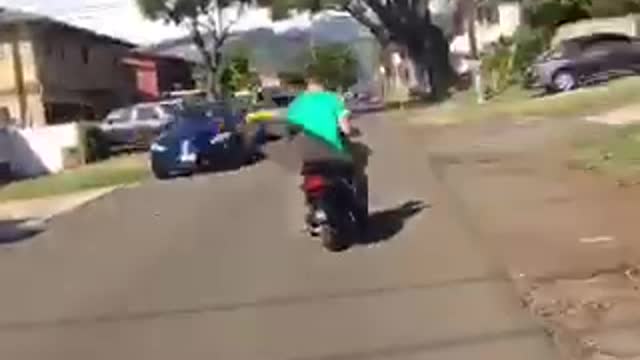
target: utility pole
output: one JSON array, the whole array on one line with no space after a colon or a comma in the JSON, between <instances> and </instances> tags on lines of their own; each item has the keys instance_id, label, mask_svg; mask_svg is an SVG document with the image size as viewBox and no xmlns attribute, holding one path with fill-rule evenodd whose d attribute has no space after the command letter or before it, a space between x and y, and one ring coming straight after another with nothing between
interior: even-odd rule
<instances>
[{"instance_id":1,"label":"utility pole","mask_svg":"<svg viewBox=\"0 0 640 360\"><path fill-rule=\"evenodd\" d=\"M480 105L486 102L484 94L484 86L482 76L482 72L478 46L477 42L476 21L478 6L477 0L467 0L466 7L466 11L467 29L469 46L471 61L471 68L474 85L477 97L477 101Z\"/></svg>"}]
</instances>

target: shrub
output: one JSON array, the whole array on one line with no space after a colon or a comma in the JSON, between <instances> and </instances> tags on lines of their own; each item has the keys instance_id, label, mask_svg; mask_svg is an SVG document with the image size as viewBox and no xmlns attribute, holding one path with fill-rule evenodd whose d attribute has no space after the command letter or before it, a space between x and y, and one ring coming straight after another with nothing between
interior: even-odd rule
<instances>
[{"instance_id":1,"label":"shrub","mask_svg":"<svg viewBox=\"0 0 640 360\"><path fill-rule=\"evenodd\" d=\"M521 82L527 80L525 75L528 68L533 64L537 57L547 49L551 41L551 33L546 32L544 29L534 29L526 27L522 27L515 33L513 40L514 44L513 65L513 70L515 73L516 80Z\"/></svg>"},{"instance_id":2,"label":"shrub","mask_svg":"<svg viewBox=\"0 0 640 360\"><path fill-rule=\"evenodd\" d=\"M87 122L81 122L79 125L79 147L84 163L91 163L104 160L110 157L111 153L110 143L102 130L96 124Z\"/></svg>"},{"instance_id":3,"label":"shrub","mask_svg":"<svg viewBox=\"0 0 640 360\"><path fill-rule=\"evenodd\" d=\"M495 94L500 93L508 88L514 81L514 56L513 45L511 41L507 39L501 39L498 43L494 44L490 50L482 56L482 60L481 69L483 78L487 80L487 87L490 93Z\"/></svg>"},{"instance_id":4,"label":"shrub","mask_svg":"<svg viewBox=\"0 0 640 360\"><path fill-rule=\"evenodd\" d=\"M528 81L527 71L539 54L546 50L551 39L548 32L543 29L534 29L522 27L515 34L513 38L507 39L502 39L497 43L486 53L482 56L482 69L483 77L488 80L488 90L492 93L500 93L510 86L515 84L526 85Z\"/></svg>"}]
</instances>

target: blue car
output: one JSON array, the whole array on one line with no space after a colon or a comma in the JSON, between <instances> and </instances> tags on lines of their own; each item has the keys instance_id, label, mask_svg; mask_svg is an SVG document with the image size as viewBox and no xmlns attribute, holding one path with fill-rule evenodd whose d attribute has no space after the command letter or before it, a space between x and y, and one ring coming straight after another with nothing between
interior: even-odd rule
<instances>
[{"instance_id":1,"label":"blue car","mask_svg":"<svg viewBox=\"0 0 640 360\"><path fill-rule=\"evenodd\" d=\"M182 109L176 119L167 128L152 144L150 148L151 166L154 175L161 180L179 176L191 175L200 171L217 169L243 165L251 157L244 143L243 136L237 130L243 121L242 117L234 114L223 104L214 103L195 106L191 105Z\"/></svg>"}]
</instances>

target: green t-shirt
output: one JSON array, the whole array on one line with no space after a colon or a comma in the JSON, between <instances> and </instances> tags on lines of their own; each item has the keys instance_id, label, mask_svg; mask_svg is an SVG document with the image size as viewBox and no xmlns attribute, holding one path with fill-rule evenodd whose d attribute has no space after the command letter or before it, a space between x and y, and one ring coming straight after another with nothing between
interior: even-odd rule
<instances>
[{"instance_id":1,"label":"green t-shirt","mask_svg":"<svg viewBox=\"0 0 640 360\"><path fill-rule=\"evenodd\" d=\"M321 92L305 92L300 95L290 104L287 117L290 123L303 127L306 132L327 142L339 151L344 152L345 148L340 133L339 121L347 112L343 101L337 94L330 92L323 91Z\"/></svg>"}]
</instances>

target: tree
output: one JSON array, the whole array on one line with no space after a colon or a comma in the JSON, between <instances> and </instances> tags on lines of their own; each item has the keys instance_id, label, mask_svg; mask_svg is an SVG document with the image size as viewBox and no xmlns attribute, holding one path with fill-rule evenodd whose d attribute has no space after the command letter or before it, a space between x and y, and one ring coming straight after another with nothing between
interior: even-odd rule
<instances>
[{"instance_id":1,"label":"tree","mask_svg":"<svg viewBox=\"0 0 640 360\"><path fill-rule=\"evenodd\" d=\"M406 48L409 58L413 63L416 70L416 77L423 86L428 80L435 98L446 94L453 73L449 60L449 44L442 29L434 24L429 7L429 0L259 0L258 4L270 7L275 18L279 18L288 15L290 10L307 10L315 12L327 9L332 9L346 12L356 20L371 31L384 48L392 42Z\"/></svg>"},{"instance_id":2,"label":"tree","mask_svg":"<svg viewBox=\"0 0 640 360\"><path fill-rule=\"evenodd\" d=\"M221 72L222 48L229 36L233 25L254 1L248 0L136 0L138 7L144 16L153 20L160 20L180 26L187 26L195 44L202 56L206 72L207 82L207 90L210 95L217 96L221 94L219 80ZM227 22L223 17L223 10L233 8L237 10L236 19Z\"/></svg>"},{"instance_id":3,"label":"tree","mask_svg":"<svg viewBox=\"0 0 640 360\"><path fill-rule=\"evenodd\" d=\"M240 52L232 55L228 60L224 61L224 65L221 72L220 77L221 90L225 95L232 94L239 91L246 90L253 90L258 85L259 81L258 75L251 69L249 58L244 52Z\"/></svg>"},{"instance_id":4,"label":"tree","mask_svg":"<svg viewBox=\"0 0 640 360\"><path fill-rule=\"evenodd\" d=\"M640 0L525 0L525 6L527 17L527 21L532 27L545 29L548 33L553 33L558 26L568 23L590 18L624 16L630 13L640 12Z\"/></svg>"},{"instance_id":5,"label":"tree","mask_svg":"<svg viewBox=\"0 0 640 360\"><path fill-rule=\"evenodd\" d=\"M306 67L307 73L324 82L324 84L328 89L337 90L344 90L356 83L358 76L358 64L357 60L348 46L340 45L317 46L311 50L310 58Z\"/></svg>"},{"instance_id":6,"label":"tree","mask_svg":"<svg viewBox=\"0 0 640 360\"><path fill-rule=\"evenodd\" d=\"M632 13L640 12L640 0L589 0L587 6L587 10L592 17L608 17L623 16Z\"/></svg>"},{"instance_id":7,"label":"tree","mask_svg":"<svg viewBox=\"0 0 640 360\"><path fill-rule=\"evenodd\" d=\"M527 18L527 22L531 27L543 29L550 39L556 28L564 24L573 22L592 17L587 8L591 5L591 0L552 0L534 1L530 0L525 7L525 13Z\"/></svg>"}]
</instances>

